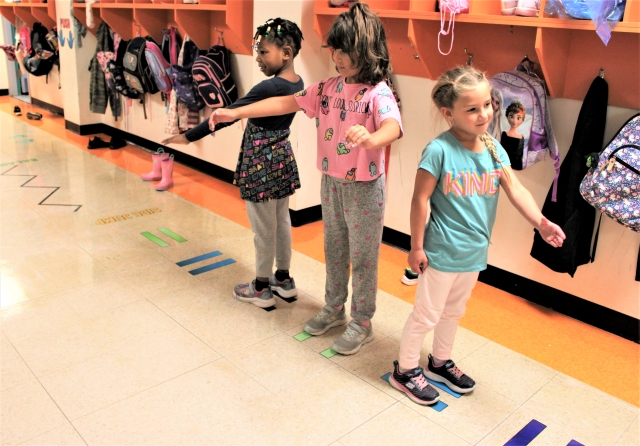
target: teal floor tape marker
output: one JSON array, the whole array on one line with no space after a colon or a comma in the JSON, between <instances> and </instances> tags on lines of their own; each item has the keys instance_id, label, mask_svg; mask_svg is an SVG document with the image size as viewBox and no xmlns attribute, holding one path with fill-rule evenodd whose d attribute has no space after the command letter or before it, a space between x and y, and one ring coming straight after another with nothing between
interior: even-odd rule
<instances>
[{"instance_id":1,"label":"teal floor tape marker","mask_svg":"<svg viewBox=\"0 0 640 446\"><path fill-rule=\"evenodd\" d=\"M221 255L222 253L218 251L214 251L214 252L209 253L199 256L184 260L184 261L177 262L176 265L180 266L181 267L185 266L215 257Z\"/></svg>"},{"instance_id":2,"label":"teal floor tape marker","mask_svg":"<svg viewBox=\"0 0 640 446\"><path fill-rule=\"evenodd\" d=\"M331 348L329 348L319 353L323 356L327 358L330 358L338 354L336 351Z\"/></svg>"},{"instance_id":3,"label":"teal floor tape marker","mask_svg":"<svg viewBox=\"0 0 640 446\"><path fill-rule=\"evenodd\" d=\"M450 389L450 388L443 384L432 380L428 378L427 377L427 381L432 385L448 393L457 398L460 398L462 395Z\"/></svg>"},{"instance_id":4,"label":"teal floor tape marker","mask_svg":"<svg viewBox=\"0 0 640 446\"><path fill-rule=\"evenodd\" d=\"M294 336L295 339L301 342L306 340L313 336L305 331L302 332Z\"/></svg>"},{"instance_id":5,"label":"teal floor tape marker","mask_svg":"<svg viewBox=\"0 0 640 446\"><path fill-rule=\"evenodd\" d=\"M188 272L192 275L196 275L210 271L219 268L223 267L227 265L235 263L235 259L226 259L216 263L198 268L190 271Z\"/></svg>"},{"instance_id":6,"label":"teal floor tape marker","mask_svg":"<svg viewBox=\"0 0 640 446\"><path fill-rule=\"evenodd\" d=\"M428 406L437 411L440 412L445 409L449 405L441 401L436 402L438 403ZM389 378L392 374L389 372L382 376L381 375L381 379L387 382L389 382Z\"/></svg>"},{"instance_id":7,"label":"teal floor tape marker","mask_svg":"<svg viewBox=\"0 0 640 446\"><path fill-rule=\"evenodd\" d=\"M173 239L180 243L186 242L187 240L171 231L169 229L163 228L158 228L158 230Z\"/></svg>"},{"instance_id":8,"label":"teal floor tape marker","mask_svg":"<svg viewBox=\"0 0 640 446\"><path fill-rule=\"evenodd\" d=\"M166 247L170 245L161 239L157 237L149 232L142 232L141 235L142 235L151 241L162 247Z\"/></svg>"}]
</instances>

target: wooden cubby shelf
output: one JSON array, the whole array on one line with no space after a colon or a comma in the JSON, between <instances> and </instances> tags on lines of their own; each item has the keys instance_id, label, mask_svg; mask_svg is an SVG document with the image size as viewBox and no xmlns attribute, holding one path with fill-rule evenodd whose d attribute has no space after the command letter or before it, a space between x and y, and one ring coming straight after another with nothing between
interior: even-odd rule
<instances>
[{"instance_id":1,"label":"wooden cubby shelf","mask_svg":"<svg viewBox=\"0 0 640 446\"><path fill-rule=\"evenodd\" d=\"M159 43L162 37L162 30L171 26L176 27L182 36L188 35L200 49L204 50L217 43L219 35L223 34L226 45L233 53L251 55L253 12L253 0L202 0L197 4L184 4L182 0L162 1L140 0L101 0L100 3L93 4L95 27L88 31L95 33L98 23L103 20L125 40L129 40L139 33L143 36L150 35ZM73 3L74 15L86 26L85 3Z\"/></svg>"},{"instance_id":2,"label":"wooden cubby shelf","mask_svg":"<svg viewBox=\"0 0 640 446\"><path fill-rule=\"evenodd\" d=\"M614 28L611 39L606 47L596 33L591 20L571 20L546 17L544 11L546 0L541 0L541 17L502 16L499 0L470 0L470 13L457 15L455 19L453 50L445 57L438 50L438 35L440 28L440 13L436 12L436 0L361 0L368 4L384 23L394 73L434 79L447 70L468 61L466 50L473 55L473 65L491 75L501 71L512 70L526 55L539 65L552 97L582 100L595 76L603 69L609 86L609 104L623 107L640 108L640 76L637 71L640 66L640 0L627 0L624 18ZM315 0L315 30L324 40L336 17L347 9L340 7L330 7L328 0ZM441 36L441 47L445 52L450 48L451 36Z\"/></svg>"},{"instance_id":3,"label":"wooden cubby shelf","mask_svg":"<svg viewBox=\"0 0 640 446\"><path fill-rule=\"evenodd\" d=\"M10 23L15 24L16 17L21 19L31 28L35 22L41 22L48 30L56 26L56 17L55 0L49 0L46 4L40 0L23 1L19 3L8 3L0 1L0 15L4 16Z\"/></svg>"}]
</instances>

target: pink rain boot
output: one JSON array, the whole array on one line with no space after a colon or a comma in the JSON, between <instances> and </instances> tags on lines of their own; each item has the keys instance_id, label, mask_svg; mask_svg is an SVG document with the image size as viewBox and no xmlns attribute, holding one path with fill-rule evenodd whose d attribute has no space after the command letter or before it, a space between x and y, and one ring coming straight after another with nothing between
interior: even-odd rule
<instances>
[{"instance_id":1,"label":"pink rain boot","mask_svg":"<svg viewBox=\"0 0 640 446\"><path fill-rule=\"evenodd\" d=\"M163 191L173 186L173 181L172 177L174 160L174 155L172 154L166 159L161 161L162 175L162 181L155 186L157 191Z\"/></svg>"},{"instance_id":2,"label":"pink rain boot","mask_svg":"<svg viewBox=\"0 0 640 446\"><path fill-rule=\"evenodd\" d=\"M162 176L161 161L169 158L169 154L164 152L163 148L159 148L155 154L152 154L153 166L151 172L141 175L141 178L145 181L154 181L161 180Z\"/></svg>"}]
</instances>

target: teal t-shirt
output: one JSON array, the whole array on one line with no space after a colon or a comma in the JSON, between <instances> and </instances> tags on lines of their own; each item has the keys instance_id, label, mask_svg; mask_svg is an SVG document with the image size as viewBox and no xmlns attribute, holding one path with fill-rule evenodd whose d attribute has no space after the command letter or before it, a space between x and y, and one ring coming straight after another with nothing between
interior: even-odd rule
<instances>
[{"instance_id":1,"label":"teal t-shirt","mask_svg":"<svg viewBox=\"0 0 640 446\"><path fill-rule=\"evenodd\" d=\"M425 227L424 248L430 267L443 272L471 272L484 270L487 266L488 247L497 209L499 186L502 170L500 164L492 158L488 148L481 153L474 153L463 147L450 132L446 131L429 143L423 152L419 167L433 174L439 180L431 198L431 212L429 221ZM509 158L502 146L494 139L498 154L504 166L510 166Z\"/></svg>"}]
</instances>

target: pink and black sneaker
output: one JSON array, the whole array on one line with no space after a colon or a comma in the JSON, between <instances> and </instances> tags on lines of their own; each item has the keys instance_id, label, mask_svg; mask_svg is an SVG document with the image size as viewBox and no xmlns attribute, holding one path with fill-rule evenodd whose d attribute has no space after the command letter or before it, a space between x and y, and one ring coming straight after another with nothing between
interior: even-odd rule
<instances>
[{"instance_id":1,"label":"pink and black sneaker","mask_svg":"<svg viewBox=\"0 0 640 446\"><path fill-rule=\"evenodd\" d=\"M398 361L394 361L394 370L389 379L390 385L398 390L405 393L412 400L418 404L423 405L432 405L439 401L440 397L439 392L427 382L422 368L419 367L401 374Z\"/></svg>"},{"instance_id":2,"label":"pink and black sneaker","mask_svg":"<svg viewBox=\"0 0 640 446\"><path fill-rule=\"evenodd\" d=\"M462 394L472 392L476 385L475 381L461 371L452 360L448 360L443 366L436 368L433 363L433 356L429 353L428 362L428 370L425 375L430 379L447 385L451 389Z\"/></svg>"}]
</instances>

